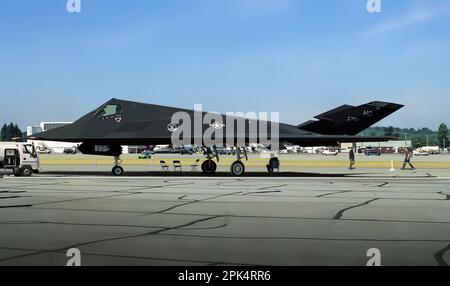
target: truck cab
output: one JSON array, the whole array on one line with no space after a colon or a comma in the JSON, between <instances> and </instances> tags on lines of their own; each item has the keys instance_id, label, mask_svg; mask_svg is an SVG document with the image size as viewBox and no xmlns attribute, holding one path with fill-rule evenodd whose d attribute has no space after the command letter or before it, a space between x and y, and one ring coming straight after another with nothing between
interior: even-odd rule
<instances>
[{"instance_id":1,"label":"truck cab","mask_svg":"<svg viewBox=\"0 0 450 286\"><path fill-rule=\"evenodd\" d=\"M27 177L32 176L33 173L38 173L40 169L39 157L33 144L14 142L0 142L0 170L7 174L12 174L15 176L22 176Z\"/></svg>"}]
</instances>

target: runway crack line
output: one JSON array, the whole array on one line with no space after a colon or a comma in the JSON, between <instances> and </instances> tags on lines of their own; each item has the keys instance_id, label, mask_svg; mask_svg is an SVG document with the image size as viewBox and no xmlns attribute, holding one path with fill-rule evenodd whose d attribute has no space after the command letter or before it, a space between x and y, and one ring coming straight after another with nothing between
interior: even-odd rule
<instances>
[{"instance_id":1,"label":"runway crack line","mask_svg":"<svg viewBox=\"0 0 450 286\"><path fill-rule=\"evenodd\" d=\"M369 200L361 204L360 204L353 206L340 210L336 214L333 218L335 220L341 219L344 213L345 212L351 209L352 209L364 206L369 204L377 200L378 200L378 198L374 198L374 199Z\"/></svg>"},{"instance_id":2,"label":"runway crack line","mask_svg":"<svg viewBox=\"0 0 450 286\"><path fill-rule=\"evenodd\" d=\"M349 192L352 192L348 190L345 190L346 191L329 192L331 193L322 194L315 197L320 198L325 197L327 196L337 194L341 194Z\"/></svg>"},{"instance_id":3,"label":"runway crack line","mask_svg":"<svg viewBox=\"0 0 450 286\"><path fill-rule=\"evenodd\" d=\"M275 190L273 191L262 191L250 192L243 194L245 195L260 194L276 193L279 193L283 191Z\"/></svg>"},{"instance_id":4,"label":"runway crack line","mask_svg":"<svg viewBox=\"0 0 450 286\"><path fill-rule=\"evenodd\" d=\"M107 242L125 239L132 238L136 238L159 234L164 231L175 230L193 225L210 220L223 217L219 215L217 216L213 216L200 219L196 220L174 227L168 227L153 231L141 234L109 238L90 241L69 246L62 248L55 249L51 250L45 250L39 251L32 253L24 254L6 258L0 259L0 262L14 259L26 257L51 252L61 252L71 248L79 248L83 246L91 245L91 244Z\"/></svg>"},{"instance_id":5,"label":"runway crack line","mask_svg":"<svg viewBox=\"0 0 450 286\"><path fill-rule=\"evenodd\" d=\"M149 214L162 214L169 211L183 206L200 202L204 202L206 201L215 199L227 196L243 193L240 191L238 192L236 192L224 194L208 198L200 200L194 200L190 201L177 205L170 207L161 211L156 212ZM145 216L148 214L144 215Z\"/></svg>"},{"instance_id":6,"label":"runway crack line","mask_svg":"<svg viewBox=\"0 0 450 286\"><path fill-rule=\"evenodd\" d=\"M75 245L67 247L60 249L52 250L50 251L56 252L63 251L74 247L78 247L85 246L91 244L105 242L113 241L122 239L144 237L144 236L155 235L159 234L162 232L172 230L176 230L185 227L191 226L195 224L217 218L224 217L220 215L215 215L208 217L204 218L193 221L176 227L168 227L158 230L142 234L111 238L88 242ZM157 213L162 213L184 205L213 199L230 195L242 193L243 192L232 192L234 193L229 193L212 197L207 199L199 200L194 201L172 207ZM40 251L33 253L21 255L16 256L3 259L0 259L0 263L2 261L18 258L30 256L38 254L41 254L49 252L49 249L44 251Z\"/></svg>"},{"instance_id":7,"label":"runway crack line","mask_svg":"<svg viewBox=\"0 0 450 286\"><path fill-rule=\"evenodd\" d=\"M450 243L448 246L443 249L438 251L434 256L435 260L438 262L439 266L449 266L447 262L445 261L444 256L447 251L450 251Z\"/></svg>"},{"instance_id":8,"label":"runway crack line","mask_svg":"<svg viewBox=\"0 0 450 286\"><path fill-rule=\"evenodd\" d=\"M31 197L33 196L10 196L8 197L0 197L0 200L7 199L13 199Z\"/></svg>"},{"instance_id":9,"label":"runway crack line","mask_svg":"<svg viewBox=\"0 0 450 286\"><path fill-rule=\"evenodd\" d=\"M221 239L229 239L262 240L300 240L323 241L331 241L358 242L419 242L442 243L448 243L448 240L444 240L422 239L424 240L416 239L385 239L363 238L335 238L313 237L287 237L278 236L280 237L268 236L234 236L212 235L183 234L169 233L156 233L163 236L184 237L194 237L198 238Z\"/></svg>"},{"instance_id":10,"label":"runway crack line","mask_svg":"<svg viewBox=\"0 0 450 286\"><path fill-rule=\"evenodd\" d=\"M445 201L446 200L450 200L450 194L445 193L442 191L437 193L440 194L446 197Z\"/></svg>"},{"instance_id":11,"label":"runway crack line","mask_svg":"<svg viewBox=\"0 0 450 286\"><path fill-rule=\"evenodd\" d=\"M82 198L65 200L55 201L53 202L37 203L32 206L44 205L62 203L71 202L88 200L101 199L109 198L120 197L136 195L141 194L140 192L130 192L126 193L111 195L94 197Z\"/></svg>"},{"instance_id":12,"label":"runway crack line","mask_svg":"<svg viewBox=\"0 0 450 286\"><path fill-rule=\"evenodd\" d=\"M281 185L272 186L262 187L257 190L264 190L276 188L284 187L288 186L288 184L285 184Z\"/></svg>"},{"instance_id":13,"label":"runway crack line","mask_svg":"<svg viewBox=\"0 0 450 286\"><path fill-rule=\"evenodd\" d=\"M0 206L0 209L5 208L18 208L27 207L31 207L34 205L13 205L9 206Z\"/></svg>"}]
</instances>

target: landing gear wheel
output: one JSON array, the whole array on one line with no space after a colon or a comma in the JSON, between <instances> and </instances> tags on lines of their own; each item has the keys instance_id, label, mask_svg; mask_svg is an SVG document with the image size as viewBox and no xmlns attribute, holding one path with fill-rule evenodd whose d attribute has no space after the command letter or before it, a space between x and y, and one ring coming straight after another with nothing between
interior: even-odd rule
<instances>
[{"instance_id":1,"label":"landing gear wheel","mask_svg":"<svg viewBox=\"0 0 450 286\"><path fill-rule=\"evenodd\" d=\"M210 175L208 174L213 174L215 173L217 169L217 165L214 161L210 160L207 160L203 162L201 167L203 172L204 173Z\"/></svg>"},{"instance_id":2,"label":"landing gear wheel","mask_svg":"<svg viewBox=\"0 0 450 286\"><path fill-rule=\"evenodd\" d=\"M113 175L118 176L119 176L123 175L124 171L124 169L123 168L119 166L114 166L116 167L113 167L112 171Z\"/></svg>"},{"instance_id":3,"label":"landing gear wheel","mask_svg":"<svg viewBox=\"0 0 450 286\"><path fill-rule=\"evenodd\" d=\"M235 176L242 176L245 172L245 168L244 164L240 161L235 161L231 166L231 173Z\"/></svg>"},{"instance_id":4,"label":"landing gear wheel","mask_svg":"<svg viewBox=\"0 0 450 286\"><path fill-rule=\"evenodd\" d=\"M31 177L33 173L33 171L30 167L26 167L22 169L21 172L21 176L26 177Z\"/></svg>"}]
</instances>

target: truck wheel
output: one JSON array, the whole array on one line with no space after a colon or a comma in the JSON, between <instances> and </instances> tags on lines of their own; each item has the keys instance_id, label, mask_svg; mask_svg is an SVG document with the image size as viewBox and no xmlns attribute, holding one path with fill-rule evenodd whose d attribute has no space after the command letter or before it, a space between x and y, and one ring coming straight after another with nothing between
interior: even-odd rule
<instances>
[{"instance_id":1,"label":"truck wheel","mask_svg":"<svg viewBox=\"0 0 450 286\"><path fill-rule=\"evenodd\" d=\"M21 176L26 177L31 177L33 173L33 171L30 167L26 167L22 169L21 172Z\"/></svg>"}]
</instances>

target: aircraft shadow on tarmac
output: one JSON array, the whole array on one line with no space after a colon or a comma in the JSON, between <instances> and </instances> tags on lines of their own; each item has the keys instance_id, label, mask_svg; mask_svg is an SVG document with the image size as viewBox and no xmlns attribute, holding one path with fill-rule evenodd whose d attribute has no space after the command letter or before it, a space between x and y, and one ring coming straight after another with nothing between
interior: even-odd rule
<instances>
[{"instance_id":1,"label":"aircraft shadow on tarmac","mask_svg":"<svg viewBox=\"0 0 450 286\"><path fill-rule=\"evenodd\" d=\"M152 171L148 172L126 172L124 175L128 177L201 177L210 178L231 177L238 178L247 177L274 178L278 177L282 178L289 177L351 177L357 175L367 175L363 173L341 174L330 174L316 173L294 172L281 172L277 173L269 174L262 172L247 172L243 175L239 177L234 176L227 172L218 172L213 175L206 175L200 172L169 172ZM97 176L114 177L110 172L94 171L48 171L46 172L41 172L42 175L61 176Z\"/></svg>"}]
</instances>

